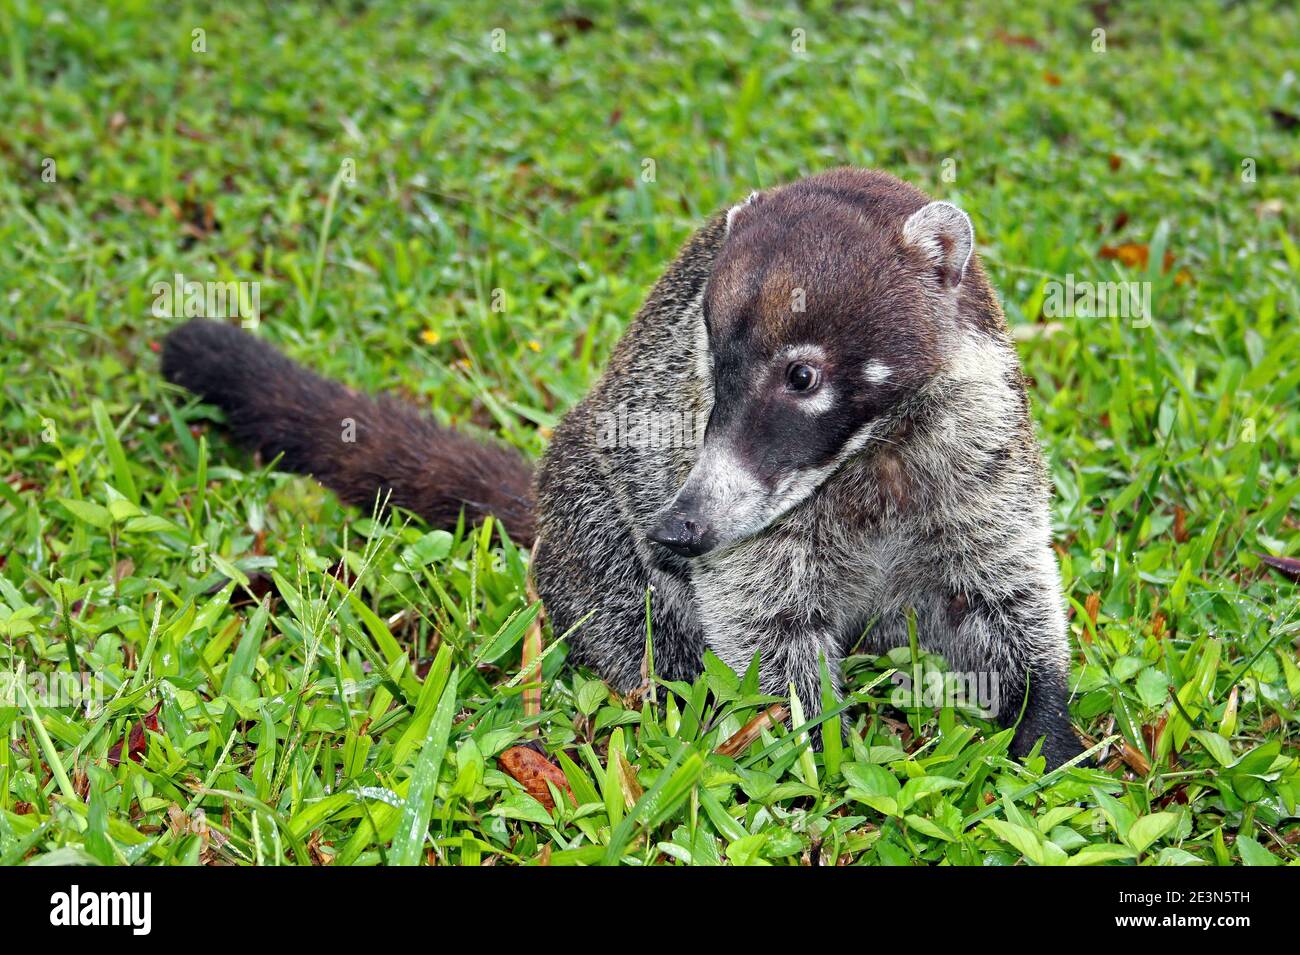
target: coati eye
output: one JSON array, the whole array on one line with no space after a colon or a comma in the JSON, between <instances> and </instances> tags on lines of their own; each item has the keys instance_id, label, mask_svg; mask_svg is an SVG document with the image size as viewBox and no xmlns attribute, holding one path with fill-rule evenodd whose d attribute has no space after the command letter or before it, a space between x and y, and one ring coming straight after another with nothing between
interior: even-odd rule
<instances>
[{"instance_id":1,"label":"coati eye","mask_svg":"<svg viewBox=\"0 0 1300 955\"><path fill-rule=\"evenodd\" d=\"M787 366L786 375L786 384L791 391L803 393L812 392L820 383L820 372L815 367L799 362L794 362Z\"/></svg>"}]
</instances>

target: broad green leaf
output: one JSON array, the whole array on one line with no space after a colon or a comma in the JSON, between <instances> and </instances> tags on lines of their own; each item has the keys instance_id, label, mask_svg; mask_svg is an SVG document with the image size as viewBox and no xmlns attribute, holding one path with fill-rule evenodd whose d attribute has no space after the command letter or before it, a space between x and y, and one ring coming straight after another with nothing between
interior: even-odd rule
<instances>
[{"instance_id":1,"label":"broad green leaf","mask_svg":"<svg viewBox=\"0 0 1300 955\"><path fill-rule=\"evenodd\" d=\"M1139 854L1143 853L1154 843L1175 827L1179 818L1178 814L1173 812L1158 812L1138 817L1130 826L1125 841Z\"/></svg>"}]
</instances>

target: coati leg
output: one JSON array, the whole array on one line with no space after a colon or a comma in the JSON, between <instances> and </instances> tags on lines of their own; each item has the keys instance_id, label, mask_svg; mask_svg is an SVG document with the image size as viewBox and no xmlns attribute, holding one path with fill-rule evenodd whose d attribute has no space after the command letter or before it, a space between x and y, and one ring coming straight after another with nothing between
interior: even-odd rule
<instances>
[{"instance_id":1,"label":"coati leg","mask_svg":"<svg viewBox=\"0 0 1300 955\"><path fill-rule=\"evenodd\" d=\"M649 674L646 658L647 632L646 593L650 589L650 628L654 676L669 680L691 681L700 673L703 643L690 606L690 593L687 583L645 568L633 550L630 537L616 544L593 548L590 540L575 542L543 534L539 542L533 570L538 591L544 602L554 635L559 638L576 626L569 638L569 662L592 667L615 692L626 693L644 686Z\"/></svg>"},{"instance_id":2,"label":"coati leg","mask_svg":"<svg viewBox=\"0 0 1300 955\"><path fill-rule=\"evenodd\" d=\"M415 512L436 526L454 526L462 510L470 522L492 514L505 525L515 542L529 547L535 534L530 465L517 451L497 444L481 443L429 421L405 403L384 396L371 398L309 372L248 332L214 321L196 318L170 332L163 341L162 366L165 377L221 409L235 438L270 459L279 456L281 469L313 476L347 503L369 509L379 500Z\"/></svg>"},{"instance_id":3,"label":"coati leg","mask_svg":"<svg viewBox=\"0 0 1300 955\"><path fill-rule=\"evenodd\" d=\"M759 682L762 693L784 698L789 696L792 686L803 710L805 720L815 719L822 711L821 663L825 661L835 700L841 699L841 673L840 638L830 629L823 626L801 624L795 617L769 620L761 634L755 632L750 640L740 639L728 643L718 655L738 673L744 673L755 652L759 653ZM820 725L810 732L814 747L820 750L822 735Z\"/></svg>"},{"instance_id":4,"label":"coati leg","mask_svg":"<svg viewBox=\"0 0 1300 955\"><path fill-rule=\"evenodd\" d=\"M1041 592L1020 592L999 595L963 594L948 599L940 612L944 618L921 622L917 636L922 646L944 655L951 669L969 674L975 684L992 687L992 699L979 702L993 710L999 726L1016 726L1010 753L1018 758L1028 754L1039 738L1043 738L1042 753L1050 770L1084 751L1068 715L1068 663L1063 619L1049 587Z\"/></svg>"},{"instance_id":5,"label":"coati leg","mask_svg":"<svg viewBox=\"0 0 1300 955\"><path fill-rule=\"evenodd\" d=\"M634 541L614 494L604 480L590 444L573 432L587 420L582 416L559 427L552 441L570 453L553 457L551 466L540 471L537 487L539 507L538 547L533 565L534 580L557 638L577 626L569 638L571 662L592 667L617 692L629 692L642 686L647 632L646 599L650 590L650 630L656 676L672 680L693 680L701 670L703 641L687 577L655 563L658 555Z\"/></svg>"},{"instance_id":6,"label":"coati leg","mask_svg":"<svg viewBox=\"0 0 1300 955\"><path fill-rule=\"evenodd\" d=\"M800 564L795 547L784 550L792 564L757 575L748 559L761 561L781 551L779 546L760 542L755 545L744 544L734 553L696 571L695 584L707 647L739 674L746 672L756 652L759 657L759 682L762 693L787 698L792 685L808 720L820 714L822 698L821 665L825 661L836 699L840 692L843 629L816 608L826 604L815 597L818 587L793 569ZM815 742L820 742L820 732L812 733Z\"/></svg>"}]
</instances>

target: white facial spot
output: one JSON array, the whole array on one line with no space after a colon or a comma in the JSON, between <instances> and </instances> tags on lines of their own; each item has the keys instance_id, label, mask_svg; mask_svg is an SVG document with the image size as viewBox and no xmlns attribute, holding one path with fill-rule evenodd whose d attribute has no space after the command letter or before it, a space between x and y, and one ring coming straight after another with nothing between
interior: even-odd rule
<instances>
[{"instance_id":1,"label":"white facial spot","mask_svg":"<svg viewBox=\"0 0 1300 955\"><path fill-rule=\"evenodd\" d=\"M875 384L881 383L887 380L892 374L892 370L886 365L877 361L871 361L864 367L864 376L868 382Z\"/></svg>"}]
</instances>

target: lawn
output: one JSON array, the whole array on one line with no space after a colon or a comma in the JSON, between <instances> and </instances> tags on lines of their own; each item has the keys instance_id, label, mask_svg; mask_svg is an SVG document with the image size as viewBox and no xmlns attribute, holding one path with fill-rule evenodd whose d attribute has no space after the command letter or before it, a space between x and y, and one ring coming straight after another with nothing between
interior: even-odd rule
<instances>
[{"instance_id":1,"label":"lawn","mask_svg":"<svg viewBox=\"0 0 1300 955\"><path fill-rule=\"evenodd\" d=\"M1286 4L1037 3L769 6L633 3L325 3L102 4L2 0L0 61L0 668L10 688L0 710L0 863L269 864L1279 865L1300 861L1299 605L1296 578L1263 559L1299 557L1300 80L1286 38L1300 36L1300 15ZM584 394L659 272L702 218L760 188L845 163L884 168L966 209L1019 345L1055 490L1054 525L1071 618L1073 722L1098 746L1099 763L1042 776L1042 760L1006 757L1009 734L954 707L898 706L891 674L923 662L908 651L847 661L846 742L815 753L778 723L742 746L731 737L774 701L713 660L697 685L658 685L649 699L622 698L564 663L565 643L544 624L539 705L531 657L539 608L527 593L527 557L492 523L445 532L402 514L378 521L235 447L206 408L160 381L157 342L185 316L157 307L159 282L257 282L260 336L352 387L400 392L441 420L540 454L557 419ZM1139 282L1150 314L1059 307L1064 282ZM55 674L90 674L88 706L55 694ZM553 781L526 789L525 759Z\"/></svg>"}]
</instances>

